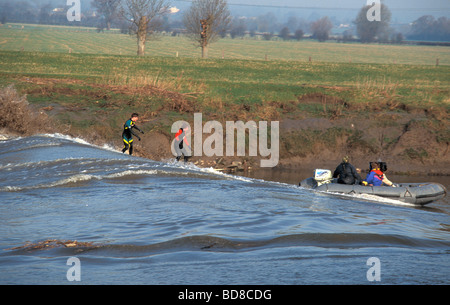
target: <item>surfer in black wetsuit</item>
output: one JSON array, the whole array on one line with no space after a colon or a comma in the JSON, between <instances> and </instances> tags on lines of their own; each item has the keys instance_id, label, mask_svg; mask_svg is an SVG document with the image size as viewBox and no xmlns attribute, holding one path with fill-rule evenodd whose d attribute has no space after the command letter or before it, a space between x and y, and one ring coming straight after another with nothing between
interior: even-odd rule
<instances>
[{"instance_id":1,"label":"surfer in black wetsuit","mask_svg":"<svg viewBox=\"0 0 450 305\"><path fill-rule=\"evenodd\" d=\"M132 155L133 151L133 139L132 135L136 136L140 142L141 139L137 134L133 132L133 128L144 134L144 132L138 128L135 124L139 117L138 113L133 113L130 119L125 122L123 131L122 136L124 144L124 149L123 147L122 153L129 149L129 154Z\"/></svg>"}]
</instances>

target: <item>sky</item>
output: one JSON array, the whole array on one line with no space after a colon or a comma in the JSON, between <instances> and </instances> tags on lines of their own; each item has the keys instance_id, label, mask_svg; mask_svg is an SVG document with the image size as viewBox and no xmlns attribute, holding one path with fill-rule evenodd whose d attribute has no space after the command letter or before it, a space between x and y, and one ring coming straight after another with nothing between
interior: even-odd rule
<instances>
[{"instance_id":1,"label":"sky","mask_svg":"<svg viewBox=\"0 0 450 305\"><path fill-rule=\"evenodd\" d=\"M334 8L345 9L359 9L367 3L367 0L275 0L228 0L228 4L241 4L277 6L300 7ZM381 2L392 8L399 9L420 9L424 8L429 9L445 9L450 10L450 0L429 0L425 1L421 0L383 0Z\"/></svg>"},{"instance_id":2,"label":"sky","mask_svg":"<svg viewBox=\"0 0 450 305\"><path fill-rule=\"evenodd\" d=\"M244 5L260 7L263 6L276 7L299 8L313 8L325 9L323 8L346 10L344 9L354 10L358 10L366 4L368 0L228 0L228 5ZM383 0L381 2L387 5L389 8L399 10L419 10L417 9L439 10L446 14L450 17L450 0ZM52 3L65 4L67 0L28 0L32 2L44 4L51 2ZM89 5L92 0L80 0L82 5ZM193 0L173 0L170 2L183 2L188 3ZM20 0L9 0L13 3Z\"/></svg>"},{"instance_id":3,"label":"sky","mask_svg":"<svg viewBox=\"0 0 450 305\"><path fill-rule=\"evenodd\" d=\"M229 7L235 14L241 12L248 14L253 11L257 15L262 8L267 11L271 11L278 15L302 15L302 17L324 15L338 17L336 18L346 20L354 19L361 8L366 5L368 0L272 0L228 0ZM432 15L437 18L443 16L450 18L450 0L382 0L381 2L387 6L392 14L392 21L400 23L409 23L424 15ZM184 2L190 2L190 0L180 0Z\"/></svg>"},{"instance_id":4,"label":"sky","mask_svg":"<svg viewBox=\"0 0 450 305\"><path fill-rule=\"evenodd\" d=\"M309 15L313 14L326 15L330 15L334 14L338 17L345 18L354 18L360 9L367 4L367 0L227 0L231 10L235 14L244 13L241 15L247 15L252 13L256 15L261 14L261 10L271 11L278 15L287 14L298 14ZM429 14L438 17L444 16L450 19L450 0L381 0L390 10L393 16L393 20L397 20L400 22L411 22L424 15ZM189 5L190 0L171 0L175 5L184 6Z\"/></svg>"},{"instance_id":5,"label":"sky","mask_svg":"<svg viewBox=\"0 0 450 305\"><path fill-rule=\"evenodd\" d=\"M330 8L343 8L356 9L360 8L366 4L367 0L228 0L228 5L237 4L242 4L264 6L264 5L271 6L305 7ZM387 6L395 8L431 8L440 9L444 8L450 10L450 0L425 0L427 1L419 0L382 0L381 2L386 4ZM67 0L28 0L37 3L46 3L50 2L55 3L61 3L65 4ZM80 0L82 4L86 5L93 0ZM13 3L21 0L10 0L9 2ZM178 0L185 2L190 2L193 0ZM176 0L172 0L172 2L176 2Z\"/></svg>"}]
</instances>

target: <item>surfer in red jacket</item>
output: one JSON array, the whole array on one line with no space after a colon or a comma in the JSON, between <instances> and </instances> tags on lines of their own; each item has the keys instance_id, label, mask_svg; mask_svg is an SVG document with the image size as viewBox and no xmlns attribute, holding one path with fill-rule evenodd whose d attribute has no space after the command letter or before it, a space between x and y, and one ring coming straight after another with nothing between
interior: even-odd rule
<instances>
[{"instance_id":1,"label":"surfer in red jacket","mask_svg":"<svg viewBox=\"0 0 450 305\"><path fill-rule=\"evenodd\" d=\"M185 126L185 127L179 129L177 133L175 134L174 147L177 154L176 160L179 161L182 155L184 155L184 162L187 162L190 157L191 157L190 150L190 145L187 140L186 135L187 132L189 132L189 126Z\"/></svg>"}]
</instances>

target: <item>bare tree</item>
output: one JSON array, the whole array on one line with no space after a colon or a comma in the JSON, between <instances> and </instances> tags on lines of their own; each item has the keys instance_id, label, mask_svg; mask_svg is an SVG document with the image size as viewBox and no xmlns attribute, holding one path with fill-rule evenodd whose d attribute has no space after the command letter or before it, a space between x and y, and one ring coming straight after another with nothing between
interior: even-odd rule
<instances>
[{"instance_id":1,"label":"bare tree","mask_svg":"<svg viewBox=\"0 0 450 305\"><path fill-rule=\"evenodd\" d=\"M240 37L244 37L247 29L245 21L241 18L236 18L238 19L233 19L230 32L231 38Z\"/></svg>"},{"instance_id":2,"label":"bare tree","mask_svg":"<svg viewBox=\"0 0 450 305\"><path fill-rule=\"evenodd\" d=\"M112 21L117 18L118 14L118 11L121 0L94 0L90 3L104 19L104 20L100 26L102 30L105 25L108 31L109 29L110 31Z\"/></svg>"},{"instance_id":3,"label":"bare tree","mask_svg":"<svg viewBox=\"0 0 450 305\"><path fill-rule=\"evenodd\" d=\"M294 35L295 39L300 40L303 38L304 34L303 30L302 29L298 29L296 30Z\"/></svg>"},{"instance_id":4,"label":"bare tree","mask_svg":"<svg viewBox=\"0 0 450 305\"><path fill-rule=\"evenodd\" d=\"M288 27L283 27L280 32L279 35L283 40L289 40L290 38L290 31Z\"/></svg>"},{"instance_id":5,"label":"bare tree","mask_svg":"<svg viewBox=\"0 0 450 305\"><path fill-rule=\"evenodd\" d=\"M322 42L326 41L329 37L330 32L333 26L333 25L330 20L327 16L325 16L311 24L311 30L313 34L313 37L317 38L320 42Z\"/></svg>"},{"instance_id":6,"label":"bare tree","mask_svg":"<svg viewBox=\"0 0 450 305\"><path fill-rule=\"evenodd\" d=\"M131 22L131 31L136 35L138 47L137 55L142 57L145 53L145 45L149 31L151 31L153 25L159 23L154 21L156 21L158 17L168 12L168 10L170 3L166 0L124 0L124 3L121 12L124 18Z\"/></svg>"},{"instance_id":7,"label":"bare tree","mask_svg":"<svg viewBox=\"0 0 450 305\"><path fill-rule=\"evenodd\" d=\"M208 48L210 44L216 41L220 38L220 34L226 32L230 24L231 20L230 14L226 0L194 0L189 10L185 13L183 21L186 28L190 36L202 49L202 58L208 57Z\"/></svg>"}]
</instances>

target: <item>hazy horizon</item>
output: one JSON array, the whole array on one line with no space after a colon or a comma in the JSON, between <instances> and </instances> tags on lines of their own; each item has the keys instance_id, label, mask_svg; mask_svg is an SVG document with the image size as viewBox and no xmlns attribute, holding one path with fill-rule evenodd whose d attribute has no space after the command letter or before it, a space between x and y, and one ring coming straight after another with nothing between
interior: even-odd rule
<instances>
[{"instance_id":1,"label":"hazy horizon","mask_svg":"<svg viewBox=\"0 0 450 305\"><path fill-rule=\"evenodd\" d=\"M272 13L280 20L294 16L308 20L327 16L333 19L348 23L354 20L359 10L367 4L367 0L302 0L228 0L229 7L233 16L241 16L254 17L263 15L268 13ZM450 15L450 0L429 0L425 2L417 0L385 0L381 2L388 7L392 14L391 23L410 23L425 15L431 15L437 18L444 16L448 18ZM38 7L48 4L60 7L66 7L67 0L24 0ZM180 9L178 15L182 15L185 10L191 5L192 0L171 0L171 4ZM80 0L82 11L90 9L92 0ZM0 2L12 4L17 1L4 0L0 0Z\"/></svg>"}]
</instances>

